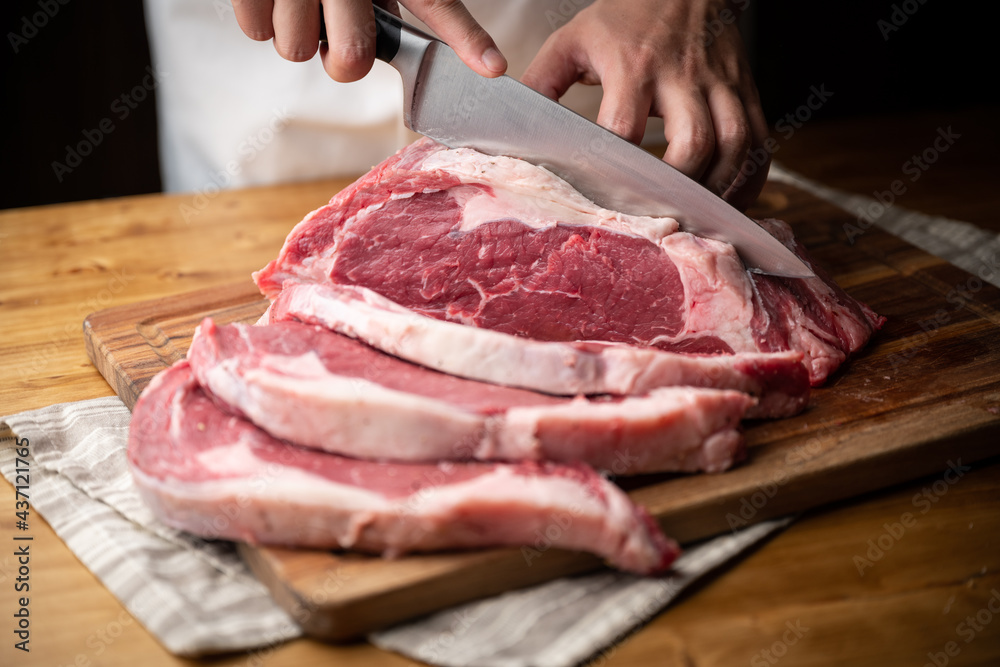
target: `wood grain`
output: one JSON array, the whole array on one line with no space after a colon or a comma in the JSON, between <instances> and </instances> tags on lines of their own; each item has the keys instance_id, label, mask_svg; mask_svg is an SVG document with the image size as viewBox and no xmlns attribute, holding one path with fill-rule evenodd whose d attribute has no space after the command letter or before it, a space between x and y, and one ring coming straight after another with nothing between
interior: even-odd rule
<instances>
[{"instance_id":1,"label":"wood grain","mask_svg":"<svg viewBox=\"0 0 1000 667\"><path fill-rule=\"evenodd\" d=\"M186 294L181 294L91 313L83 322L83 332L88 356L116 393L131 410L142 390L157 373L185 357L193 336L195 326L206 316L211 316L220 324L239 322L250 324L259 319L269 304L250 280Z\"/></svg>"},{"instance_id":2,"label":"wood grain","mask_svg":"<svg viewBox=\"0 0 1000 667\"><path fill-rule=\"evenodd\" d=\"M891 319L885 329L851 365L816 391L805 413L785 420L749 424L750 461L723 475L645 476L622 481L674 538L687 543L775 517L793 513L946 469L949 460L975 461L999 452L1000 416L991 411L1000 406L1000 346L1000 290L982 285L959 307L947 300L954 286L968 284L967 275L885 233L872 229L851 246L842 233L847 214L794 188L777 185L759 202L758 213L778 215L793 224L798 237L848 291ZM310 634L341 641L384 626L457 603L597 567L597 561L589 556L552 551L528 562L519 549L409 557L391 561L356 555L245 547L241 550L253 569ZM101 311L88 317L84 328L90 355L125 402L131 405L151 376L184 354L195 326L207 315L221 322L256 321L266 304L248 281L235 285ZM926 370L936 364L940 368L934 383L927 382ZM934 322L931 334L919 323Z\"/></svg>"}]
</instances>

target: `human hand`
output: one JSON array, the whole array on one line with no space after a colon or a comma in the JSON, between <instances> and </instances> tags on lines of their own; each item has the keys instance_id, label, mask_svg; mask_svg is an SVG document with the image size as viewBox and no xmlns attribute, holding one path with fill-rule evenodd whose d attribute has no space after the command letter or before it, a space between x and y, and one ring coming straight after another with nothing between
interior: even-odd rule
<instances>
[{"instance_id":1,"label":"human hand","mask_svg":"<svg viewBox=\"0 0 1000 667\"><path fill-rule=\"evenodd\" d=\"M319 46L320 0L232 0L237 20L244 33L254 40L263 41L273 38L275 49L287 60L299 62L311 59ZM329 75L339 82L355 81L365 76L372 67L375 51L375 24L371 0L322 0L328 42L320 48L323 65ZM488 34L475 20L460 0L409 0L402 3L453 48L462 60L477 73L489 77L500 76L506 69L507 63ZM397 2L390 0L377 4L398 15Z\"/></svg>"},{"instance_id":2,"label":"human hand","mask_svg":"<svg viewBox=\"0 0 1000 667\"><path fill-rule=\"evenodd\" d=\"M768 129L735 20L738 9L745 9L750 0L597 0L549 37L521 79L524 83L553 99L559 99L574 82L603 86L604 90L597 123L636 144L642 138L648 117L663 117L668 146L663 160L743 210L755 200L765 182L771 154L762 148L768 137ZM751 154L765 164L755 164L750 158Z\"/></svg>"}]
</instances>

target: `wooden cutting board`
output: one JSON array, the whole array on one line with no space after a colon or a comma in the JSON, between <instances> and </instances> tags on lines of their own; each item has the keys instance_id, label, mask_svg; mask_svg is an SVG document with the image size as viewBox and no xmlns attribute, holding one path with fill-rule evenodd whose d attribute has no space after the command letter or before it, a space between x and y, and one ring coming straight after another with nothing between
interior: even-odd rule
<instances>
[{"instance_id":1,"label":"wooden cutting board","mask_svg":"<svg viewBox=\"0 0 1000 667\"><path fill-rule=\"evenodd\" d=\"M848 292L888 318L886 326L854 361L814 392L807 411L790 419L746 424L750 458L737 468L721 475L658 475L618 480L638 502L646 506L672 536L684 543L927 475L943 475L952 465L967 464L1000 452L1000 290L876 228L867 229L850 245L846 235L856 218L788 185L769 184L752 215L780 217L792 223L797 237ZM243 546L241 553L283 607L312 635L338 641L461 602L601 566L592 556L544 548L542 541L529 560L518 548L412 556L391 561L355 554ZM248 279L246 283L109 309L90 315L84 323L88 355L121 398L131 407L151 376L185 355L195 326L207 315L220 323L256 321L267 304ZM982 267L982 275L1000 271L1000 258Z\"/></svg>"}]
</instances>

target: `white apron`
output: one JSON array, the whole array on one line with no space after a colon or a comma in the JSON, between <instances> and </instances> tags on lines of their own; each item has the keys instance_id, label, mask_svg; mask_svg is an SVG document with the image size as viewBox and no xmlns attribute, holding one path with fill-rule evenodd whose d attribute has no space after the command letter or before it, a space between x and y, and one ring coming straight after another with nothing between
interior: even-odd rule
<instances>
[{"instance_id":1,"label":"white apron","mask_svg":"<svg viewBox=\"0 0 1000 667\"><path fill-rule=\"evenodd\" d=\"M328 78L317 57L305 64L282 60L270 42L254 42L240 31L229 0L146 0L145 9L157 87L161 168L165 191L211 192L221 189L362 173L416 137L402 126L402 89L397 72L378 61L372 72L360 81L344 85ZM510 75L519 77L547 37L590 0L471 0L466 3L475 17L486 27L508 59ZM562 102L593 119L597 115L600 87L574 86Z\"/></svg>"}]
</instances>

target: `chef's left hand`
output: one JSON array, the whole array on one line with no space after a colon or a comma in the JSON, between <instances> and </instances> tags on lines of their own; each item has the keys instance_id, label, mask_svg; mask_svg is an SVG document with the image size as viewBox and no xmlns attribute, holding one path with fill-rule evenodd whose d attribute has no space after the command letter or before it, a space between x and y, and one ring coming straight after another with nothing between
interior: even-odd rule
<instances>
[{"instance_id":1,"label":"chef's left hand","mask_svg":"<svg viewBox=\"0 0 1000 667\"><path fill-rule=\"evenodd\" d=\"M742 210L755 200L765 182L771 154L762 148L769 132L735 19L748 0L597 0L549 37L523 76L523 82L551 98L559 99L573 83L603 84L604 92L597 123L636 144L642 137L648 116L663 117L668 146L663 159ZM753 155L766 164L753 164L749 156Z\"/></svg>"}]
</instances>

